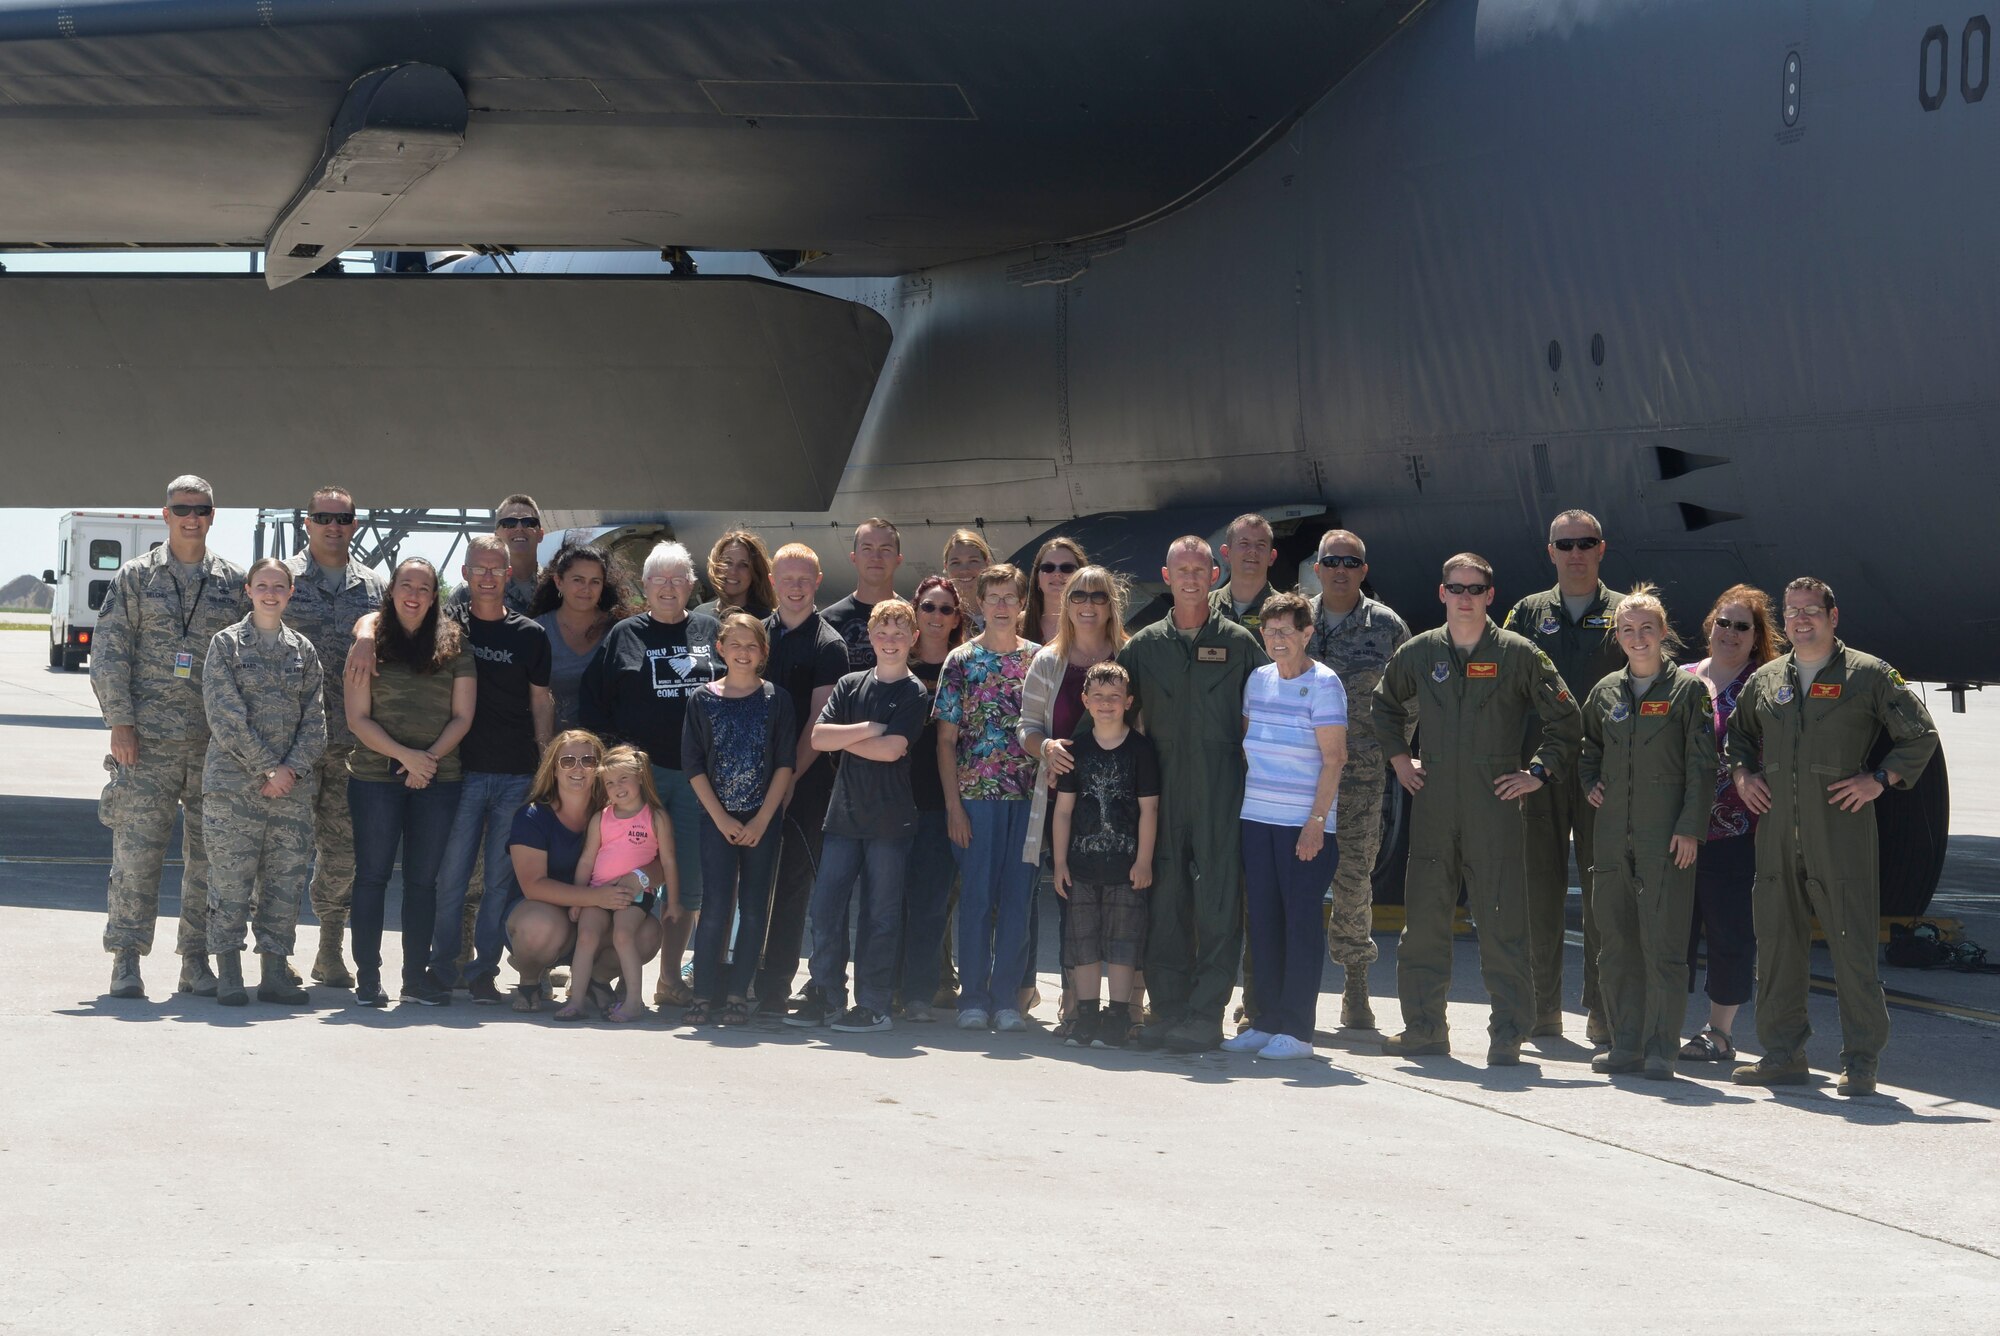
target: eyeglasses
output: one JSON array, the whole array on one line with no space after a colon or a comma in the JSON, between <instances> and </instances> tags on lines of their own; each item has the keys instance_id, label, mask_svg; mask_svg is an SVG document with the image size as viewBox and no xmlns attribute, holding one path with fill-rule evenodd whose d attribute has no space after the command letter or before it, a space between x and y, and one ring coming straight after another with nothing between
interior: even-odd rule
<instances>
[{"instance_id":1,"label":"eyeglasses","mask_svg":"<svg viewBox=\"0 0 2000 1336\"><path fill-rule=\"evenodd\" d=\"M1320 555L1317 559L1317 564L1322 567L1332 568L1359 569L1366 564L1365 559L1357 556L1330 553Z\"/></svg>"},{"instance_id":2,"label":"eyeglasses","mask_svg":"<svg viewBox=\"0 0 2000 1336\"><path fill-rule=\"evenodd\" d=\"M1717 618L1714 623L1714 630L1729 630L1746 634L1752 632L1754 628L1753 623L1721 618Z\"/></svg>"},{"instance_id":3,"label":"eyeglasses","mask_svg":"<svg viewBox=\"0 0 2000 1336\"><path fill-rule=\"evenodd\" d=\"M1018 593L1010 592L990 592L982 597L982 603L993 603L1003 607L1014 607L1020 605L1022 599Z\"/></svg>"},{"instance_id":4,"label":"eyeglasses","mask_svg":"<svg viewBox=\"0 0 2000 1336\"><path fill-rule=\"evenodd\" d=\"M653 587L670 586L678 587L691 585L693 581L691 574L683 573L668 575L656 575L644 577L643 583Z\"/></svg>"},{"instance_id":5,"label":"eyeglasses","mask_svg":"<svg viewBox=\"0 0 2000 1336\"><path fill-rule=\"evenodd\" d=\"M1815 620L1827 616L1827 608L1820 606L1805 606L1801 607L1785 607L1782 614L1786 620Z\"/></svg>"},{"instance_id":6,"label":"eyeglasses","mask_svg":"<svg viewBox=\"0 0 2000 1336\"><path fill-rule=\"evenodd\" d=\"M201 504L175 503L167 507L170 513L177 517L209 517L213 515L214 509L213 504Z\"/></svg>"},{"instance_id":7,"label":"eyeglasses","mask_svg":"<svg viewBox=\"0 0 2000 1336\"><path fill-rule=\"evenodd\" d=\"M569 755L562 755L557 758L558 767L563 770L581 769L596 769L599 764L599 758L594 755L575 756Z\"/></svg>"},{"instance_id":8,"label":"eyeglasses","mask_svg":"<svg viewBox=\"0 0 2000 1336\"><path fill-rule=\"evenodd\" d=\"M1044 561L1039 564L1039 571L1043 574L1051 574L1055 573L1070 574L1075 572L1080 568L1076 562L1064 562Z\"/></svg>"},{"instance_id":9,"label":"eyeglasses","mask_svg":"<svg viewBox=\"0 0 2000 1336\"><path fill-rule=\"evenodd\" d=\"M1108 606L1111 600L1109 592L1102 590L1071 590L1067 595L1067 601L1072 604L1088 604L1096 606Z\"/></svg>"},{"instance_id":10,"label":"eyeglasses","mask_svg":"<svg viewBox=\"0 0 2000 1336\"><path fill-rule=\"evenodd\" d=\"M1568 552L1577 550L1588 551L1595 549L1601 545L1603 541L1600 537L1582 537L1554 539L1550 543L1559 551Z\"/></svg>"},{"instance_id":11,"label":"eyeglasses","mask_svg":"<svg viewBox=\"0 0 2000 1336\"><path fill-rule=\"evenodd\" d=\"M1463 596L1467 595L1476 596L1483 595L1493 587L1489 584L1476 582L1470 583L1446 582L1443 587L1446 591L1453 595Z\"/></svg>"},{"instance_id":12,"label":"eyeglasses","mask_svg":"<svg viewBox=\"0 0 2000 1336\"><path fill-rule=\"evenodd\" d=\"M348 526L354 524L357 515L354 511L336 512L314 511L306 516L312 523L325 526Z\"/></svg>"},{"instance_id":13,"label":"eyeglasses","mask_svg":"<svg viewBox=\"0 0 2000 1336\"><path fill-rule=\"evenodd\" d=\"M928 615L936 615L955 614L959 611L955 604L945 604L926 601L918 605L919 612Z\"/></svg>"},{"instance_id":14,"label":"eyeglasses","mask_svg":"<svg viewBox=\"0 0 2000 1336\"><path fill-rule=\"evenodd\" d=\"M537 528L541 527L539 516L535 515L499 518L495 522L495 527L500 529Z\"/></svg>"}]
</instances>

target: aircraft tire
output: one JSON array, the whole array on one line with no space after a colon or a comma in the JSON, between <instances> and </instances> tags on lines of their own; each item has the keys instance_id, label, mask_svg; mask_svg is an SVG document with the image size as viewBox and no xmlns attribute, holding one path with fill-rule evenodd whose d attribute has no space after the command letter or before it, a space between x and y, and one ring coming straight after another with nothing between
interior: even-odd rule
<instances>
[{"instance_id":1,"label":"aircraft tire","mask_svg":"<svg viewBox=\"0 0 2000 1336\"><path fill-rule=\"evenodd\" d=\"M1885 917L1913 917L1925 913L1941 878L1946 855L1949 820L1949 779L1944 754L1941 747L1911 790L1890 790L1876 800L1881 913ZM1878 765L1891 747L1885 733L1871 753L1870 766Z\"/></svg>"}]
</instances>

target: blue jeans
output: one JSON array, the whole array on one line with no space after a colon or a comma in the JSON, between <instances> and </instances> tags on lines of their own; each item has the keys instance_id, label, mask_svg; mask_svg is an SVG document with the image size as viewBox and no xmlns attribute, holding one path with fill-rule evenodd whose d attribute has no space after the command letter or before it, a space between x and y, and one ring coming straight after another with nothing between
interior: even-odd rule
<instances>
[{"instance_id":1,"label":"blue jeans","mask_svg":"<svg viewBox=\"0 0 2000 1336\"><path fill-rule=\"evenodd\" d=\"M963 801L971 826L971 846L958 852L961 876L958 927L959 1010L993 1011L1016 1008L1018 989L1027 969L1027 921L1036 868L1022 859L1031 805L1027 799L971 800Z\"/></svg>"},{"instance_id":2,"label":"blue jeans","mask_svg":"<svg viewBox=\"0 0 2000 1336\"><path fill-rule=\"evenodd\" d=\"M1302 862L1295 851L1300 829L1244 820L1240 821L1248 937L1255 987L1254 1028L1269 1034L1286 1034L1310 1044L1313 1039L1318 995L1327 951L1323 901L1339 860L1334 834L1329 831L1317 857Z\"/></svg>"},{"instance_id":3,"label":"blue jeans","mask_svg":"<svg viewBox=\"0 0 2000 1336\"><path fill-rule=\"evenodd\" d=\"M952 886L957 873L956 847L949 841L946 812L919 812L917 832L912 842L907 871L901 943L893 988L906 1002L929 1005L940 983L943 940L946 928Z\"/></svg>"},{"instance_id":4,"label":"blue jeans","mask_svg":"<svg viewBox=\"0 0 2000 1336\"><path fill-rule=\"evenodd\" d=\"M694 940L693 993L699 999L717 1003L732 998L746 998L760 962L769 923L774 883L783 836L782 820L774 820L755 847L731 845L704 812L699 838L705 896L704 911L698 922ZM741 909L732 951L729 936L734 909ZM747 823L756 812L730 814ZM725 968L724 953L731 957Z\"/></svg>"},{"instance_id":5,"label":"blue jeans","mask_svg":"<svg viewBox=\"0 0 2000 1336\"><path fill-rule=\"evenodd\" d=\"M674 842L674 857L682 909L692 912L702 910L704 897L703 866L700 842L702 825L707 824L704 812L684 771L654 764L651 768L656 788L669 818ZM662 962L670 977L678 977L680 961ZM587 869L582 876L587 880Z\"/></svg>"},{"instance_id":6,"label":"blue jeans","mask_svg":"<svg viewBox=\"0 0 2000 1336\"><path fill-rule=\"evenodd\" d=\"M855 964L855 992L857 1003L885 1016L890 1012L907 866L912 838L866 840L825 835L809 911L815 929L809 976L831 1005L837 1006L847 997L847 944L840 926L847 922L850 900L856 897L858 878L858 921L862 931L858 937Z\"/></svg>"},{"instance_id":7,"label":"blue jeans","mask_svg":"<svg viewBox=\"0 0 2000 1336\"><path fill-rule=\"evenodd\" d=\"M468 969L469 978L498 974L507 911L520 894L507 845L513 818L524 804L533 776L466 771L439 873L437 909L430 964L437 977L446 984L456 984L462 935L462 912L473 870L483 848L484 887L474 931L476 956Z\"/></svg>"},{"instance_id":8,"label":"blue jeans","mask_svg":"<svg viewBox=\"0 0 2000 1336\"><path fill-rule=\"evenodd\" d=\"M422 789L410 789L400 782L378 782L349 777L348 798L355 834L355 877L350 923L355 961L360 970L380 976L387 885L401 849L402 859L402 899L403 979L406 984L423 976L429 963L435 918L437 879L447 840L459 803L461 782L434 783Z\"/></svg>"}]
</instances>

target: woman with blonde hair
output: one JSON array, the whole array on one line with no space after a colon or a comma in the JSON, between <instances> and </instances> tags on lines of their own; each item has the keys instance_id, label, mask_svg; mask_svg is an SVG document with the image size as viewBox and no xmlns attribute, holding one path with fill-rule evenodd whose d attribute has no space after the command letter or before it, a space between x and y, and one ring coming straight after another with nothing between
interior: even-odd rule
<instances>
[{"instance_id":1,"label":"woman with blonde hair","mask_svg":"<svg viewBox=\"0 0 2000 1336\"><path fill-rule=\"evenodd\" d=\"M1755 874L1754 836L1758 818L1745 804L1725 763L1718 762L1706 838L1696 864L1695 895L1688 946L1687 990L1694 990L1696 958L1706 943L1709 1016L1699 1033L1680 1047L1679 1057L1693 1061L1728 1061L1734 1059L1733 1028L1738 1008L1750 999L1754 988L1755 943L1751 895ZM1739 583L1720 594L1703 623L1708 655L1688 668L1708 683L1713 703L1713 723L1718 748L1722 747L1730 719L1751 673L1778 655L1783 643L1769 594L1753 586Z\"/></svg>"},{"instance_id":2,"label":"woman with blonde hair","mask_svg":"<svg viewBox=\"0 0 2000 1336\"><path fill-rule=\"evenodd\" d=\"M1113 660L1128 638L1124 624L1126 587L1120 578L1102 566L1085 565L1069 576L1057 602L1059 621L1052 638L1031 661L1023 686L1019 731L1022 746L1040 765L1022 858L1040 869L1029 921L1029 977L1023 981L1024 1006L1035 981L1033 973L1039 937L1039 880L1048 873L1046 856L1052 795L1059 777L1072 769L1071 742L1079 727L1091 726L1083 704L1083 680L1090 666ZM1064 1037L1071 1013L1069 981L1065 978L1057 1034ZM1059 911L1067 918L1067 903L1059 900Z\"/></svg>"}]
</instances>

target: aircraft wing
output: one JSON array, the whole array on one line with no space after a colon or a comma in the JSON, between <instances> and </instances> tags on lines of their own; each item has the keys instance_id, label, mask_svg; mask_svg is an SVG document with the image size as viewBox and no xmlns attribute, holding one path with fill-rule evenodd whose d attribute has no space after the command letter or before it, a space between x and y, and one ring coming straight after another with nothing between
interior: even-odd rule
<instances>
[{"instance_id":1,"label":"aircraft wing","mask_svg":"<svg viewBox=\"0 0 2000 1336\"><path fill-rule=\"evenodd\" d=\"M764 251L829 275L884 275L1029 245L1064 242L1135 226L1200 194L1269 141L1397 27L1422 0L1265 0L1225 7L1208 0L477 0L76 0L64 5L0 3L0 249L271 247L274 277L294 250L324 262L343 248L434 250L474 245L561 249L685 248Z\"/></svg>"}]
</instances>

